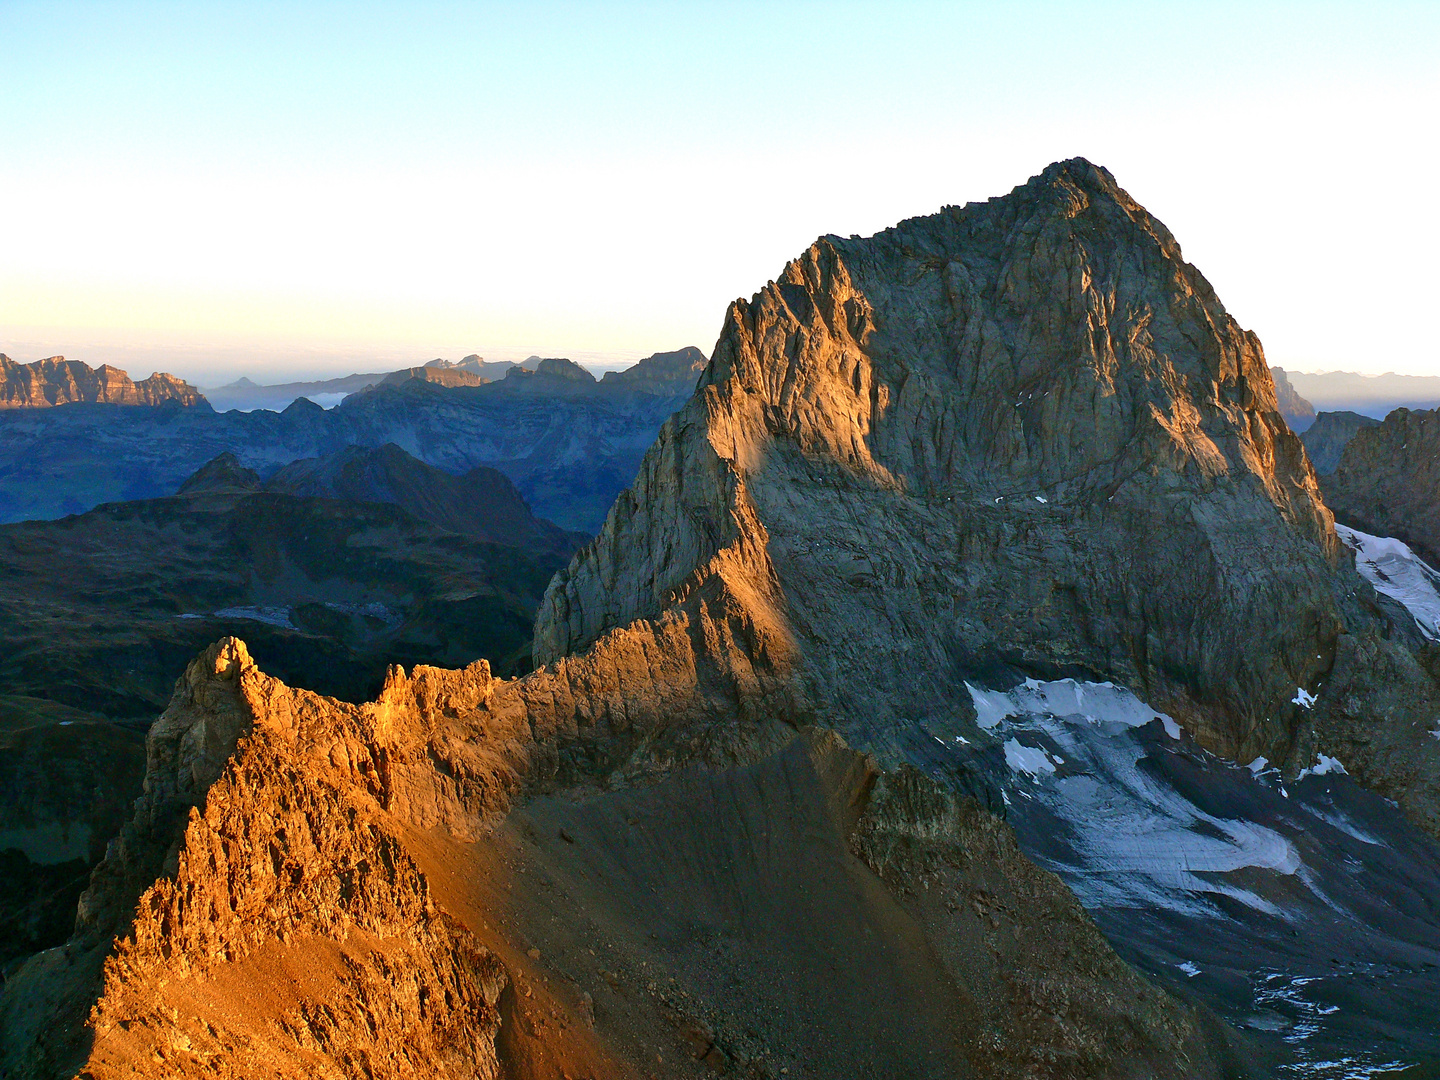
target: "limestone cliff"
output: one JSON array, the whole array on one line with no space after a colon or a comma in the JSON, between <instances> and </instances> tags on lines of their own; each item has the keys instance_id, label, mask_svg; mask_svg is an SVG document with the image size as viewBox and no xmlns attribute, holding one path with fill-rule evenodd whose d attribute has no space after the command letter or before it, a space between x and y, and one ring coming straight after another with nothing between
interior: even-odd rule
<instances>
[{"instance_id":1,"label":"limestone cliff","mask_svg":"<svg viewBox=\"0 0 1440 1080\"><path fill-rule=\"evenodd\" d=\"M672 393L678 388L687 391L693 388L708 359L701 350L692 346L676 351L653 354L627 369L604 373L601 383L628 385L649 393L664 394Z\"/></svg>"},{"instance_id":2,"label":"limestone cliff","mask_svg":"<svg viewBox=\"0 0 1440 1080\"><path fill-rule=\"evenodd\" d=\"M485 385L489 380L473 371L456 366L444 367L426 365L398 370L387 375L380 381L379 385L399 385L414 379L429 382L448 387Z\"/></svg>"},{"instance_id":3,"label":"limestone cliff","mask_svg":"<svg viewBox=\"0 0 1440 1080\"><path fill-rule=\"evenodd\" d=\"M83 363L59 356L21 365L0 353L0 408L34 408L81 402L152 406L173 401L183 406L193 406L205 403L205 399L195 387L169 374L155 373L140 382L133 382L126 373L107 364L94 369Z\"/></svg>"}]
</instances>

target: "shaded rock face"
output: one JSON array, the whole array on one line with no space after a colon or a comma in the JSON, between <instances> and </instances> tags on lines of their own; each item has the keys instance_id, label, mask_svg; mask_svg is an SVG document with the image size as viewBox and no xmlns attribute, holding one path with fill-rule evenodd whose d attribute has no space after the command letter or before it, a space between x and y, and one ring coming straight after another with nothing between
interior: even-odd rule
<instances>
[{"instance_id":1,"label":"shaded rock face","mask_svg":"<svg viewBox=\"0 0 1440 1080\"><path fill-rule=\"evenodd\" d=\"M263 485L258 473L241 465L233 453L225 452L207 463L181 484L177 492L178 495L223 494L234 494L261 490Z\"/></svg>"},{"instance_id":2,"label":"shaded rock face","mask_svg":"<svg viewBox=\"0 0 1440 1080\"><path fill-rule=\"evenodd\" d=\"M105 364L97 368L58 356L26 364L19 364L0 353L0 408L35 408L82 402L153 406L171 402L184 406L204 405L205 399L196 388L167 373L155 373L146 379L134 383L125 372Z\"/></svg>"},{"instance_id":3,"label":"shaded rock face","mask_svg":"<svg viewBox=\"0 0 1440 1080\"><path fill-rule=\"evenodd\" d=\"M1380 423L1357 424L1331 475L1323 477L1324 493L1338 520L1371 533L1402 539L1433 566L1440 562L1440 411L1396 409Z\"/></svg>"},{"instance_id":4,"label":"shaded rock face","mask_svg":"<svg viewBox=\"0 0 1440 1080\"><path fill-rule=\"evenodd\" d=\"M536 657L545 660L583 648L610 627L655 615L720 560L740 560L755 579L770 581L820 707L851 739L865 742L894 718L963 718L968 708L963 682L1004 670L1036 675L1082 671L1124 682L1229 753L1272 752L1295 738L1295 690L1328 670L1343 624L1332 593L1338 545L1300 442L1283 422L1258 340L1235 323L1168 233L1098 168L1079 160L1055 165L1008 196L906 222L867 240L823 238L753 300L734 304L695 398L662 429L634 487L620 498L600 536L552 583L536 625Z\"/></svg>"},{"instance_id":5,"label":"shaded rock face","mask_svg":"<svg viewBox=\"0 0 1440 1080\"><path fill-rule=\"evenodd\" d=\"M535 517L514 484L500 471L481 466L457 477L420 461L392 443L378 448L350 447L327 457L296 461L274 473L263 485L266 490L286 494L394 504L417 518L452 532L530 551L566 556L575 548L576 538L548 522ZM182 493L203 473L217 464L213 462L180 488Z\"/></svg>"},{"instance_id":6,"label":"shaded rock face","mask_svg":"<svg viewBox=\"0 0 1440 1080\"><path fill-rule=\"evenodd\" d=\"M1270 368L1274 382L1278 408L1292 430L1298 434L1303 434L1316 420L1316 409L1297 392L1282 368Z\"/></svg>"},{"instance_id":7,"label":"shaded rock face","mask_svg":"<svg viewBox=\"0 0 1440 1080\"><path fill-rule=\"evenodd\" d=\"M597 381L591 373L569 358L540 358L531 366L529 360L525 364L512 367L506 371L502 386L507 392L584 392L593 388Z\"/></svg>"},{"instance_id":8,"label":"shaded rock face","mask_svg":"<svg viewBox=\"0 0 1440 1080\"><path fill-rule=\"evenodd\" d=\"M594 376L579 365L566 358L542 358L535 369L535 374L543 376L566 379L583 383L595 383Z\"/></svg>"},{"instance_id":9,"label":"shaded rock face","mask_svg":"<svg viewBox=\"0 0 1440 1080\"><path fill-rule=\"evenodd\" d=\"M1341 411L1337 412L1322 412L1317 414L1312 425L1306 429L1301 437L1317 475L1323 478L1335 472L1346 446L1361 429L1376 426L1380 421L1356 412ZM1329 499L1326 481L1321 479L1322 491Z\"/></svg>"}]
</instances>

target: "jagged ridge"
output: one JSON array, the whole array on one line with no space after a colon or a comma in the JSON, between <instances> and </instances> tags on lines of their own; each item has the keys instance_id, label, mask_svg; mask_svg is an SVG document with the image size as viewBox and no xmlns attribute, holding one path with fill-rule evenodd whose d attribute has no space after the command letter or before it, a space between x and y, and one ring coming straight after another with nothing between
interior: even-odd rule
<instances>
[{"instance_id":1,"label":"jagged ridge","mask_svg":"<svg viewBox=\"0 0 1440 1080\"><path fill-rule=\"evenodd\" d=\"M206 402L197 388L169 374L156 373L136 383L123 371L108 365L92 368L80 361L68 361L61 355L22 365L0 353L0 408L23 408L46 407L79 402L153 406L168 402L190 407Z\"/></svg>"}]
</instances>

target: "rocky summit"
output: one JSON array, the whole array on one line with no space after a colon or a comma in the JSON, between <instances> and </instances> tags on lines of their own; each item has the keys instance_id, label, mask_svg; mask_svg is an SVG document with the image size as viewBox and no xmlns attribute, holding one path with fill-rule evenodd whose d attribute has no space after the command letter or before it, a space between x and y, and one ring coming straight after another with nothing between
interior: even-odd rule
<instances>
[{"instance_id":1,"label":"rocky summit","mask_svg":"<svg viewBox=\"0 0 1440 1080\"><path fill-rule=\"evenodd\" d=\"M1075 674L1121 681L1226 752L1283 758L1302 721L1295 688L1315 686L1332 670L1346 623L1334 595L1340 549L1301 444L1282 420L1258 339L1237 325L1167 231L1099 169L1080 161L1058 164L1006 197L913 220L866 240L823 238L751 301L734 304L697 395L666 427L600 535L552 585L537 625L536 656L550 659L587 646L609 627L656 616L704 575L767 582L799 682L832 722L868 743L893 722L964 714L965 684L1018 673L1040 677Z\"/></svg>"},{"instance_id":2,"label":"rocky summit","mask_svg":"<svg viewBox=\"0 0 1440 1080\"><path fill-rule=\"evenodd\" d=\"M79 361L68 361L61 355L26 364L18 363L0 353L0 409L48 407L73 403L103 403L152 406L168 403L186 406L207 404L198 389L167 373L156 373L136 383L124 372L107 364L94 369Z\"/></svg>"},{"instance_id":3,"label":"rocky summit","mask_svg":"<svg viewBox=\"0 0 1440 1080\"><path fill-rule=\"evenodd\" d=\"M867 239L823 237L750 300L734 303L692 398L665 425L597 536L550 583L534 627L535 672L501 681L480 661L461 671L393 668L375 702L351 705L278 683L231 637L194 660L148 738L145 794L83 894L71 942L27 961L0 996L9 1076L707 1076L1044 1077L1269 1075L1296 1052L1274 1010L1218 1017L1199 990L1139 973L1121 959L1065 884L1024 851L1005 815L1043 842L1123 841L1095 820L1036 819L1042 788L1015 786L1012 776L1066 775L1094 790L1103 780L1015 727L1018 716L1181 743L1191 793L1230 759L1297 772L1316 758L1393 798L1422 829L1440 833L1440 740L1429 737L1437 691L1425 643L1402 633L1339 541L1303 447L1284 421L1258 339L1237 325L1167 231L1099 168L1080 159L1055 164L1007 196L914 219ZM1293 893L1325 854L1212 813L1181 833L1224 841L1222 856L1181 883L1282 922L1245 883L1276 874ZM1092 800L1103 809L1127 793L1117 785Z\"/></svg>"}]
</instances>

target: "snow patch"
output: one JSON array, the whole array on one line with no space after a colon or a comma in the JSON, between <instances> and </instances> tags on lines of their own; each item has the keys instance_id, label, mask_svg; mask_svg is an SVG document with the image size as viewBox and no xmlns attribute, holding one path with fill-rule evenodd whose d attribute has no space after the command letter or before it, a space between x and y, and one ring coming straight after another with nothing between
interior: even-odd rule
<instances>
[{"instance_id":1,"label":"snow patch","mask_svg":"<svg viewBox=\"0 0 1440 1080\"><path fill-rule=\"evenodd\" d=\"M976 688L966 681L965 685L971 696L976 712L978 726L985 730L991 730L1008 717L1019 715L1019 707L1008 693L1001 691L990 691Z\"/></svg>"},{"instance_id":2,"label":"snow patch","mask_svg":"<svg viewBox=\"0 0 1440 1080\"><path fill-rule=\"evenodd\" d=\"M1200 968L1190 961L1186 961L1176 965L1177 968L1191 978L1198 976L1201 972Z\"/></svg>"},{"instance_id":3,"label":"snow patch","mask_svg":"<svg viewBox=\"0 0 1440 1080\"><path fill-rule=\"evenodd\" d=\"M1268 759L1262 756L1257 756L1247 767L1251 773L1257 776L1264 771L1268 766Z\"/></svg>"},{"instance_id":4,"label":"snow patch","mask_svg":"<svg viewBox=\"0 0 1440 1080\"><path fill-rule=\"evenodd\" d=\"M1280 910L1231 873L1263 871L1286 875L1306 874L1297 848L1279 831L1252 822L1222 817L1202 810L1143 763L1155 749L1138 732L1158 720L1170 738L1179 738L1180 727L1121 686L1065 679L1048 682L1031 679L1007 691L994 691L967 685L981 725L1001 740L1012 781L1001 786L1006 806L1038 804L1063 825L1061 834L1073 853L1060 861L1042 857L1042 864L1061 873L1087 907L1159 907L1209 917L1220 914L1210 897L1221 895L1266 915L1284 917Z\"/></svg>"},{"instance_id":5,"label":"snow patch","mask_svg":"<svg viewBox=\"0 0 1440 1080\"><path fill-rule=\"evenodd\" d=\"M287 607L269 606L237 606L217 610L214 614L217 619L246 619L291 630L297 629L290 620L290 612Z\"/></svg>"},{"instance_id":6,"label":"snow patch","mask_svg":"<svg viewBox=\"0 0 1440 1080\"><path fill-rule=\"evenodd\" d=\"M1404 543L1398 539L1374 536L1337 523L1335 527L1338 537L1355 552L1357 571L1380 593L1402 604L1409 612L1423 635L1430 640L1440 640L1440 574L1425 563Z\"/></svg>"},{"instance_id":7,"label":"snow patch","mask_svg":"<svg viewBox=\"0 0 1440 1080\"><path fill-rule=\"evenodd\" d=\"M1308 775L1321 776L1335 774L1346 775L1346 770L1341 762L1337 759L1322 754L1317 754L1317 761L1316 765L1301 770L1296 780L1303 779Z\"/></svg>"},{"instance_id":8,"label":"snow patch","mask_svg":"<svg viewBox=\"0 0 1440 1080\"><path fill-rule=\"evenodd\" d=\"M1044 504L1048 503L1048 501L1045 497L1038 495L1034 496L1035 500L1039 503Z\"/></svg>"},{"instance_id":9,"label":"snow patch","mask_svg":"<svg viewBox=\"0 0 1440 1080\"><path fill-rule=\"evenodd\" d=\"M1055 765L1043 749L1027 746L1012 738L1004 744L1004 753L1007 764L1013 771L1027 773L1033 776L1055 773Z\"/></svg>"},{"instance_id":10,"label":"snow patch","mask_svg":"<svg viewBox=\"0 0 1440 1080\"><path fill-rule=\"evenodd\" d=\"M1172 718L1151 708L1127 689L1109 682L1082 682L1072 679L1044 682L1027 678L1022 684L1008 691L988 691L965 683L975 707L979 726L988 730L1009 718L1035 714L1081 719L1092 724L1107 723L1132 728L1160 720L1172 738L1178 738L1179 726Z\"/></svg>"},{"instance_id":11,"label":"snow patch","mask_svg":"<svg viewBox=\"0 0 1440 1080\"><path fill-rule=\"evenodd\" d=\"M1311 709L1317 701L1316 695L1309 693L1302 687L1297 687L1296 695L1292 700L1292 704L1300 705L1302 708Z\"/></svg>"}]
</instances>

